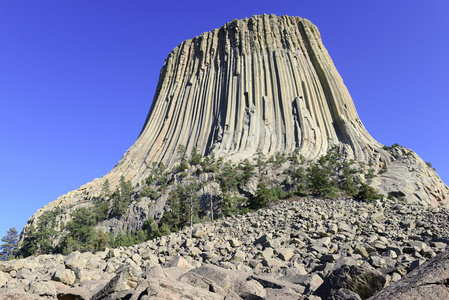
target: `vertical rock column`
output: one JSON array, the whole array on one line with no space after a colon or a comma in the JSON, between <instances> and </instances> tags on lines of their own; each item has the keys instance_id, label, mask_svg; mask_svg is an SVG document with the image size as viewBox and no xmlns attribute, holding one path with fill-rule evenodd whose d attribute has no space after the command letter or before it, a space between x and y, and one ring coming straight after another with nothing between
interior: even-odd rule
<instances>
[{"instance_id":1,"label":"vertical rock column","mask_svg":"<svg viewBox=\"0 0 449 300\"><path fill-rule=\"evenodd\" d=\"M317 28L307 20L297 17L260 15L247 19L231 21L220 28L183 42L169 54L162 69L158 86L148 117L138 139L108 176L112 182L118 181L119 174L127 174L132 178L145 173L147 164L163 162L172 167L177 160L177 146L181 144L186 146L189 153L195 146L203 156L212 153L236 161L252 157L257 151L269 156L277 152L289 153L296 149L306 158L312 160L325 153L332 145L341 145L353 158L362 159L370 155L371 150L380 146L366 131L359 119L352 100L324 46Z\"/></svg>"}]
</instances>

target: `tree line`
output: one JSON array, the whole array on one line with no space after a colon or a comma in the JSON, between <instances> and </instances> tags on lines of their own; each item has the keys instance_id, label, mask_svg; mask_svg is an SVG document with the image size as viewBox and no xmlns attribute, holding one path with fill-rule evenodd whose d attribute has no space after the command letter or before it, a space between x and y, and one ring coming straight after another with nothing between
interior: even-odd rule
<instances>
[{"instance_id":1,"label":"tree line","mask_svg":"<svg viewBox=\"0 0 449 300\"><path fill-rule=\"evenodd\" d=\"M21 248L15 252L21 256L57 252L66 254L76 250L81 251L98 251L109 247L128 246L174 232L198 222L203 222L249 212L268 206L279 200L297 196L303 197L307 196L333 198L344 196L364 201L372 201L383 197L368 184L376 174L376 170L371 166L367 167L345 157L337 148L333 148L316 162L308 162L296 151L288 155L277 153L268 159L261 153L257 153L252 160L246 159L236 164L211 155L202 157L195 147L188 156L186 147L181 144L178 148L178 163L169 172L163 163L148 166L148 177L134 186L122 176L118 187L111 193L108 179L103 183L101 196L96 199L92 206L78 208L71 213L71 220L65 224L57 220L62 208L57 207L52 211L46 211L39 217L36 227L28 226ZM142 227L135 232L115 233L95 229L96 225L111 218L121 218L133 202L145 197L155 200L165 193L169 193L164 214L157 223L151 216L146 220ZM212 181L220 188L206 197L204 188ZM383 165L379 172L385 171L387 165ZM247 186L253 186L256 190L250 191ZM63 238L58 237L60 232L64 233ZM201 203L199 195L204 195Z\"/></svg>"}]
</instances>

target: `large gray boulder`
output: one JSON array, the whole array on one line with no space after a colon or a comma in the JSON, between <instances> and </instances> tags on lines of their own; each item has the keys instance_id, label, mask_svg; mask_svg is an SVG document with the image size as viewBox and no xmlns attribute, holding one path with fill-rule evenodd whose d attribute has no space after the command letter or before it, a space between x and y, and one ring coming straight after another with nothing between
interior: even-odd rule
<instances>
[{"instance_id":1,"label":"large gray boulder","mask_svg":"<svg viewBox=\"0 0 449 300\"><path fill-rule=\"evenodd\" d=\"M384 287L386 281L384 277L380 272L364 266L350 265L344 265L336 269L327 277L326 277L322 285L315 291L314 295L320 296L323 299L345 299L338 295L348 294L354 297L354 293L348 293L347 291L353 292L359 295L361 299L366 299L378 292ZM347 298L351 300L355 298Z\"/></svg>"},{"instance_id":2,"label":"large gray boulder","mask_svg":"<svg viewBox=\"0 0 449 300\"><path fill-rule=\"evenodd\" d=\"M262 285L258 282L254 280L247 280L247 276L242 273L225 269L212 265L206 265L201 267L194 269L180 277L179 281L192 284L209 282L208 280L198 280L198 276L190 276L189 273L194 273L208 279L214 283L212 286L218 286L226 292L232 292L238 294L238 295L246 293L253 294L261 297L265 296L265 291Z\"/></svg>"},{"instance_id":3,"label":"large gray boulder","mask_svg":"<svg viewBox=\"0 0 449 300\"><path fill-rule=\"evenodd\" d=\"M388 300L392 299L399 300L404 300L421 299L432 300L449 299L449 289L448 285L449 275L449 251L447 250L429 261L418 267L397 282L392 284L374 296L369 299L372 300Z\"/></svg>"}]
</instances>

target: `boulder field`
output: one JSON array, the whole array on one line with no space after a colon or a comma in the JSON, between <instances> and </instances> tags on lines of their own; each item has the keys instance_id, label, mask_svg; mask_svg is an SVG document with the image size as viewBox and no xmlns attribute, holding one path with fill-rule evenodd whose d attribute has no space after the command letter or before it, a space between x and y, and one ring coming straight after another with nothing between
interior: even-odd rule
<instances>
[{"instance_id":1,"label":"boulder field","mask_svg":"<svg viewBox=\"0 0 449 300\"><path fill-rule=\"evenodd\" d=\"M445 283L449 276L447 263L449 255L445 250L449 239L449 213L445 208L427 207L390 200L371 202L360 202L348 199L295 198L255 212L201 224L134 246L111 249L96 253L71 253L66 256L58 254L29 257L0 263L0 299L249 299L369 299L414 299L419 296L426 299L444 299L449 293Z\"/></svg>"}]
</instances>

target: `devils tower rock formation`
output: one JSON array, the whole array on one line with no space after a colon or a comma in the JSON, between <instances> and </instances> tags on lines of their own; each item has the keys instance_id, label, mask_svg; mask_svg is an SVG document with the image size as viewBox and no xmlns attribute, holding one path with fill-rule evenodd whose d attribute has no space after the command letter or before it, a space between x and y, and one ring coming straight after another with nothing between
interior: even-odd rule
<instances>
[{"instance_id":1,"label":"devils tower rock formation","mask_svg":"<svg viewBox=\"0 0 449 300\"><path fill-rule=\"evenodd\" d=\"M110 173L74 191L62 196L39 211L30 219L29 224L34 224L42 211L60 207L87 205L92 197L100 193L102 184L107 178L113 188L117 185L121 176L135 184L148 176L149 165L162 162L171 169L177 160L178 145L185 145L189 154L195 146L203 157L212 154L235 162L254 157L258 152L268 157L278 152L288 154L296 150L308 161L314 161L335 147L348 158L372 166L377 170L386 165L387 171L377 175L371 184L385 194L399 195L407 201L433 206L448 204L449 190L433 169L427 167L421 159L410 150L402 147L386 149L371 137L360 120L351 97L322 42L319 31L310 21L297 17L262 15L247 19L231 21L220 28L183 42L169 54L162 68L155 96L144 126L137 140ZM155 209L161 211L165 202L161 200ZM132 219L138 212L129 211L128 218Z\"/></svg>"},{"instance_id":2,"label":"devils tower rock formation","mask_svg":"<svg viewBox=\"0 0 449 300\"><path fill-rule=\"evenodd\" d=\"M278 152L289 153L296 149L308 160L314 160L334 146L338 146L348 157L360 161L379 165L382 161L387 164L401 160L391 168L398 172L390 172L377 182L377 187L386 192L399 192L405 195L411 194L410 200L428 205L437 205L449 192L434 171L425 169L424 163L413 153L409 157L413 162L405 162L383 150L381 145L370 136L359 118L351 97L322 42L319 31L310 21L297 17L264 15L242 20L235 20L222 27L182 43L169 54L162 69L155 97L143 129L137 140L114 169L106 177L115 183L123 173L128 178L142 178L151 162L163 162L171 167L177 159L177 146L181 144L186 146L189 153L195 146L202 155L214 154L235 161L239 161L261 152L268 157ZM410 174L403 178L417 163L425 174ZM392 178L398 186L409 186L402 192L388 182Z\"/></svg>"},{"instance_id":3,"label":"devils tower rock formation","mask_svg":"<svg viewBox=\"0 0 449 300\"><path fill-rule=\"evenodd\" d=\"M195 146L203 156L213 152L218 156L224 156L233 160L240 160L251 157L259 151L268 156L278 152L290 153L297 148L306 159L312 160L325 153L332 145L341 145L354 159L369 160L373 151L382 147L367 132L359 119L352 100L321 41L317 28L306 19L263 15L231 22L218 29L182 43L170 53L163 67L154 101L140 136L113 172L139 174L150 162L162 162L172 166L176 158L177 145L182 144L190 150Z\"/></svg>"}]
</instances>

